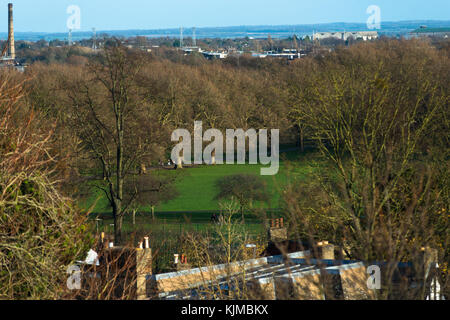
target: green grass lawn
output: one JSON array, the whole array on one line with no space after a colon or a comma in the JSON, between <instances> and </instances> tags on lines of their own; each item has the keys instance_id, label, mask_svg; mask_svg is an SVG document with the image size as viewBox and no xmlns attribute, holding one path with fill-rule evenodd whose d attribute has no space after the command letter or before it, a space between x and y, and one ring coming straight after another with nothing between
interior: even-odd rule
<instances>
[{"instance_id":1,"label":"green grass lawn","mask_svg":"<svg viewBox=\"0 0 450 320\"><path fill-rule=\"evenodd\" d=\"M163 174L178 174L176 186L180 196L168 202L156 207L156 212L162 213L166 212L197 211L215 211L220 209L219 201L215 199L218 191L215 185L218 180L224 176L242 173L260 175L260 169L264 166L258 165L218 165L214 166L202 166L171 171L161 170ZM317 168L311 164L317 160L317 155L313 153L301 154L294 152L289 152L281 155L280 169L278 174L274 176L261 176L267 185L267 189L271 196L270 202L266 204L255 204L256 207L265 208L279 208L281 204L280 201L280 191L290 178L308 179L308 174ZM100 197L93 213L109 212L106 198L97 190L93 190L93 194L87 202L82 204L82 207L86 208L93 204L96 198ZM150 208L145 206L140 210L149 212ZM287 171L287 164L288 162L294 167ZM205 212L203 219L209 219L210 215ZM159 173L154 171L155 175Z\"/></svg>"}]
</instances>

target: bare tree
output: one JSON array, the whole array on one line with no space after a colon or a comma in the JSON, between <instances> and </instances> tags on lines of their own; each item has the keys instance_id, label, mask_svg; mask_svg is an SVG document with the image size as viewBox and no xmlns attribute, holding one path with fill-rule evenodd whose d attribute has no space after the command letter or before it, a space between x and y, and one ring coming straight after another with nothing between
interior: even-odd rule
<instances>
[{"instance_id":1,"label":"bare tree","mask_svg":"<svg viewBox=\"0 0 450 320\"><path fill-rule=\"evenodd\" d=\"M90 242L86 217L78 211L69 198L64 197L58 188L58 180L61 176L59 171L61 163L57 160L65 155L54 155L53 125L44 119L40 113L26 107L23 101L25 82L16 75L3 70L0 76L0 237L0 299L60 299L66 291L67 267L77 259L82 258Z\"/></svg>"},{"instance_id":2,"label":"bare tree","mask_svg":"<svg viewBox=\"0 0 450 320\"><path fill-rule=\"evenodd\" d=\"M254 201L261 201L265 202L269 201L269 195L266 190L264 181L259 177L255 175L245 174L235 174L237 175L227 176L217 182L217 186L219 191L215 199L234 199L239 204L242 221L245 221L244 211L250 207Z\"/></svg>"},{"instance_id":3,"label":"bare tree","mask_svg":"<svg viewBox=\"0 0 450 320\"><path fill-rule=\"evenodd\" d=\"M155 220L155 207L160 204L176 198L179 194L174 184L177 176L172 176L168 177L152 175L135 175L135 176L127 180L125 184L125 188L124 197L126 202L131 202L130 208L133 213L133 226L135 223L135 216L137 211L144 206L150 206L153 220Z\"/></svg>"},{"instance_id":4,"label":"bare tree","mask_svg":"<svg viewBox=\"0 0 450 320\"><path fill-rule=\"evenodd\" d=\"M151 160L153 146L151 140L154 124L148 117L149 111L144 99L139 80L140 73L146 58L137 52L131 52L121 46L120 42L116 41L108 47L93 61L88 66L85 77L71 84L69 94L74 112L74 125L83 142L84 147L91 159L97 163L94 174L102 173L103 183L95 184L106 196L111 206L114 219L114 226L115 242L120 244L122 240L122 224L123 218L137 193L125 201L124 196L124 185L127 179L138 171L145 171L145 161Z\"/></svg>"},{"instance_id":5,"label":"bare tree","mask_svg":"<svg viewBox=\"0 0 450 320\"><path fill-rule=\"evenodd\" d=\"M448 167L432 160L426 144L427 136L441 134L432 130L431 124L439 120L436 116L442 113L448 105L448 96L433 72L427 65L428 57L414 58L388 65L384 57L380 57L365 46L364 63L354 64L362 57L357 54L349 59L349 52L342 52L336 57L330 56L320 62L318 72L310 75L307 93L302 98L302 116L322 154L332 170L328 173L320 172L316 177L318 188L313 192L317 197L307 204L304 200L309 196L298 192L298 186L286 191L288 207L299 227L307 237L317 238L320 230L327 229L329 239L342 246L347 257L367 261L387 261L394 264L386 272L387 286L382 294L383 298L390 297L396 261L413 261L419 259L422 247L431 246L438 248L449 241L448 236L437 224L437 212L448 209L448 188L443 186L439 168L448 173ZM404 298L412 298L412 291L403 290ZM397 46L395 50L405 52L413 49ZM441 248L441 260L446 254Z\"/></svg>"}]
</instances>

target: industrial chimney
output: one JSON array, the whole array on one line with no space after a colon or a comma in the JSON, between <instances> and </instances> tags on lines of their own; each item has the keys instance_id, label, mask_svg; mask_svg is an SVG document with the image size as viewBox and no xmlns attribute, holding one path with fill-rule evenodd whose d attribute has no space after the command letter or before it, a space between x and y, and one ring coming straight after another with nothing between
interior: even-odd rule
<instances>
[{"instance_id":1,"label":"industrial chimney","mask_svg":"<svg viewBox=\"0 0 450 320\"><path fill-rule=\"evenodd\" d=\"M13 4L9 2L8 7L9 11L8 22L8 40L9 38L8 47L8 55L11 59L15 59L16 58L15 49L14 33L13 18Z\"/></svg>"}]
</instances>

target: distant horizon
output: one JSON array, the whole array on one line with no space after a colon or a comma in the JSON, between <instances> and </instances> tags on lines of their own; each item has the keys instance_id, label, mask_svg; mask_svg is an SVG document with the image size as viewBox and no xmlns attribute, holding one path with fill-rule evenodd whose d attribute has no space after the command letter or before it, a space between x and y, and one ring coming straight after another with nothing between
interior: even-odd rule
<instances>
[{"instance_id":1,"label":"distant horizon","mask_svg":"<svg viewBox=\"0 0 450 320\"><path fill-rule=\"evenodd\" d=\"M297 24L261 24L249 25L251 24L220 26L204 26L202 27L190 26L170 27L166 28L162 27L158 28L141 28L119 29L112 29L96 30L97 33L101 32L105 32L136 31L147 31L170 30L180 30L180 28L184 28L186 30L191 30L192 28L201 29L217 29L255 27L280 27L313 26L320 26L338 24L358 24L365 25L365 23L359 22L350 22L334 21L336 22L319 23ZM428 22L433 22L437 23L442 22L450 24L450 20L430 19L419 19L415 20L408 20L386 21L381 24L400 23ZM67 31L15 31L15 33L27 33L50 34L60 34L67 33ZM73 31L73 33L89 33L93 30L76 30L78 31ZM0 34L7 33L6 31L0 33ZM377 31L376 29L371 31Z\"/></svg>"},{"instance_id":2,"label":"distant horizon","mask_svg":"<svg viewBox=\"0 0 450 320\"><path fill-rule=\"evenodd\" d=\"M361 22L348 22L337 21L333 22L300 24L278 24L240 25L218 26L206 26L202 27L186 26L163 28L141 28L119 29L112 29L96 30L97 34L111 32L121 32L144 31L179 31L182 27L186 32L190 31L195 27L197 31L204 29L221 29L244 28L273 27L273 28L290 27L307 27L337 25L361 25L366 27L361 29L361 31L369 30L365 24ZM405 24L430 22L433 23L443 23L446 27L450 26L450 20L432 19L416 19L412 20L387 21L383 22L380 29L370 30L373 31L377 31L381 32L384 30L383 25L394 24ZM19 31L15 30L15 34L46 34L48 35L65 34L69 31ZM71 33L76 34L92 33L92 30L78 30ZM0 31L0 35L7 35L7 30L4 31ZM293 34L298 30L292 30ZM335 31L340 31L338 30L330 30L330 32ZM189 32L185 36L189 37Z\"/></svg>"},{"instance_id":3,"label":"distant horizon","mask_svg":"<svg viewBox=\"0 0 450 320\"><path fill-rule=\"evenodd\" d=\"M181 26L203 28L227 28L237 26L288 26L317 25L333 23L365 23L372 14L367 9L374 5L380 9L380 22L425 21L449 21L450 2L446 0L401 0L397 1L385 0L322 0L309 1L303 0L286 0L282 3L265 0L218 0L214 2L207 0L195 0L188 2L184 0L173 0L169 3L158 0L117 0L113 1L103 0L40 0L38 4L30 0L0 0L0 30L6 32L7 28L7 3L12 2L14 6L14 20L16 32L52 33L66 33L69 28L67 23L74 11L69 10L75 6L79 9L80 23L74 28L74 32L88 32L95 28L100 31L153 30L177 29Z\"/></svg>"}]
</instances>

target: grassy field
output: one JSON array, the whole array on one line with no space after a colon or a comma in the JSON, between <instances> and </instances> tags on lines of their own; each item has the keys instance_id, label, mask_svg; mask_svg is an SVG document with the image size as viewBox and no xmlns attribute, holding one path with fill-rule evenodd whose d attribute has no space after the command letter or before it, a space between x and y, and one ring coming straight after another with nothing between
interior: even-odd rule
<instances>
[{"instance_id":1,"label":"grassy field","mask_svg":"<svg viewBox=\"0 0 450 320\"><path fill-rule=\"evenodd\" d=\"M155 209L156 213L180 212L184 211L189 212L196 212L215 211L220 210L220 204L215 198L218 191L215 185L218 180L224 176L242 173L260 175L260 169L264 166L258 165L219 165L215 166L202 166L174 171L159 170L164 172L153 171L154 174L177 174L176 187L179 193L179 197L162 204ZM296 152L289 152L281 155L280 169L278 174L274 176L261 176L265 182L271 197L269 203L257 204L254 205L261 208L279 208L281 204L280 191L290 178L308 179L309 175L312 171L317 169L317 165L313 165L317 159L316 154L300 154ZM92 205L97 198L99 199L92 213L100 213L109 212L108 204L105 197L97 190L93 190L92 195L86 203L81 205L86 208ZM150 212L149 206L143 206L139 211ZM291 166L290 170L286 170L288 162ZM196 214L190 217L196 219ZM209 213L206 218L209 219L210 215Z\"/></svg>"}]
</instances>

